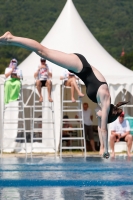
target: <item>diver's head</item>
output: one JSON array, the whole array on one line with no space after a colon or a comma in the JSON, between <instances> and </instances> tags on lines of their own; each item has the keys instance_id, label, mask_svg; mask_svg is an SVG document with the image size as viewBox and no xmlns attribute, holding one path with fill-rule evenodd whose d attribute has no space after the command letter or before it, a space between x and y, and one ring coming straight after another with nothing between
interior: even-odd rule
<instances>
[{"instance_id":1,"label":"diver's head","mask_svg":"<svg viewBox=\"0 0 133 200\"><path fill-rule=\"evenodd\" d=\"M110 109L108 117L108 123L111 123L116 120L118 116L120 116L123 111L120 107L119 109L119 107L128 103L130 101L127 101L123 102L119 102L116 106L112 104L110 105Z\"/></svg>"}]
</instances>

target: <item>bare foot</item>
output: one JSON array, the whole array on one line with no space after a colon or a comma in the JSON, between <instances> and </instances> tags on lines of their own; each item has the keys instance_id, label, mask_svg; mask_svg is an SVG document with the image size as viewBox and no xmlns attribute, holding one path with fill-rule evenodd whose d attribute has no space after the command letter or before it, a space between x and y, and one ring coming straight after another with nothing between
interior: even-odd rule
<instances>
[{"instance_id":1,"label":"bare foot","mask_svg":"<svg viewBox=\"0 0 133 200\"><path fill-rule=\"evenodd\" d=\"M49 102L53 102L52 98L50 97L48 98Z\"/></svg>"},{"instance_id":2,"label":"bare foot","mask_svg":"<svg viewBox=\"0 0 133 200\"><path fill-rule=\"evenodd\" d=\"M80 96L78 97L84 97L84 94L82 93L77 94Z\"/></svg>"},{"instance_id":3,"label":"bare foot","mask_svg":"<svg viewBox=\"0 0 133 200\"><path fill-rule=\"evenodd\" d=\"M112 159L113 158L115 158L115 153L113 151L111 154Z\"/></svg>"},{"instance_id":4,"label":"bare foot","mask_svg":"<svg viewBox=\"0 0 133 200\"><path fill-rule=\"evenodd\" d=\"M43 97L40 97L39 102L43 102Z\"/></svg>"},{"instance_id":5,"label":"bare foot","mask_svg":"<svg viewBox=\"0 0 133 200\"><path fill-rule=\"evenodd\" d=\"M127 152L127 156L129 157L133 157L132 156L130 152Z\"/></svg>"},{"instance_id":6,"label":"bare foot","mask_svg":"<svg viewBox=\"0 0 133 200\"><path fill-rule=\"evenodd\" d=\"M104 151L104 149L100 149L99 154L99 155L103 155Z\"/></svg>"},{"instance_id":7,"label":"bare foot","mask_svg":"<svg viewBox=\"0 0 133 200\"><path fill-rule=\"evenodd\" d=\"M2 36L0 38L0 43L3 44L7 44L9 39L13 38L12 37L12 35L9 31L7 32Z\"/></svg>"},{"instance_id":8,"label":"bare foot","mask_svg":"<svg viewBox=\"0 0 133 200\"><path fill-rule=\"evenodd\" d=\"M73 98L71 98L71 99L73 103L77 101Z\"/></svg>"}]
</instances>

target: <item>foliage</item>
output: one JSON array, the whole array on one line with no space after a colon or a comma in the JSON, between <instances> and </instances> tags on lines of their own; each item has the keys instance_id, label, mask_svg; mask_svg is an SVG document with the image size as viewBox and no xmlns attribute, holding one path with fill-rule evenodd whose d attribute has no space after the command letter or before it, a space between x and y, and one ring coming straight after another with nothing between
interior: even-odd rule
<instances>
[{"instance_id":1,"label":"foliage","mask_svg":"<svg viewBox=\"0 0 133 200\"><path fill-rule=\"evenodd\" d=\"M120 58L119 62L128 68L132 70L133 70L133 51L129 53L127 53L123 56Z\"/></svg>"},{"instance_id":2,"label":"foliage","mask_svg":"<svg viewBox=\"0 0 133 200\"><path fill-rule=\"evenodd\" d=\"M123 46L127 54L128 53L133 50L133 28L132 24L133 14L133 1L129 0L116 0L118 1L110 0L76 0L72 0L83 20L92 33L105 49L114 57L119 60ZM28 0L3 0L5 1L0 0L0 35L2 35L5 31L10 30L13 34L25 37L29 37L41 42L46 35L49 31L55 22L63 8L66 2L66 0ZM0 62L0 73L4 72L4 68L8 65L10 60L14 57L18 59L19 63L23 60L28 56L30 52L24 49L17 47L5 47L0 46L0 53L1 57Z\"/></svg>"}]
</instances>

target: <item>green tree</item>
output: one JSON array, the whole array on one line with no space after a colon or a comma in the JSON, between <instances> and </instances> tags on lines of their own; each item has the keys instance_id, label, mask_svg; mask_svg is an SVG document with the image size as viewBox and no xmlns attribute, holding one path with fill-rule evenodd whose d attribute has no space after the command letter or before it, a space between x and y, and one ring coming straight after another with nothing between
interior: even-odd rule
<instances>
[{"instance_id":1,"label":"green tree","mask_svg":"<svg viewBox=\"0 0 133 200\"><path fill-rule=\"evenodd\" d=\"M125 55L120 58L119 62L128 68L132 70L133 70L133 51L129 53L125 53Z\"/></svg>"}]
</instances>

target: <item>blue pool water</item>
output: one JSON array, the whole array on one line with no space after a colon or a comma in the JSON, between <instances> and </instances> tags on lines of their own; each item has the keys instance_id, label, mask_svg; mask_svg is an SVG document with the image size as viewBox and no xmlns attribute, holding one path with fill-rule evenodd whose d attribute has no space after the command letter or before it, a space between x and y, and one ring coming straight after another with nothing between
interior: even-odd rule
<instances>
[{"instance_id":1,"label":"blue pool water","mask_svg":"<svg viewBox=\"0 0 133 200\"><path fill-rule=\"evenodd\" d=\"M133 160L122 156L112 160L111 159L107 160L98 157L78 158L80 157L75 158L71 157L72 158L35 158L31 159L17 158L2 158L0 161L0 200L66 200L133 200Z\"/></svg>"}]
</instances>

